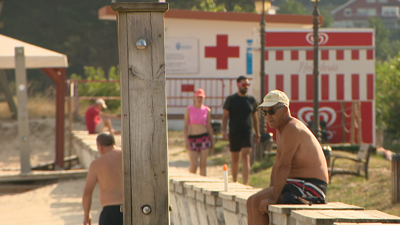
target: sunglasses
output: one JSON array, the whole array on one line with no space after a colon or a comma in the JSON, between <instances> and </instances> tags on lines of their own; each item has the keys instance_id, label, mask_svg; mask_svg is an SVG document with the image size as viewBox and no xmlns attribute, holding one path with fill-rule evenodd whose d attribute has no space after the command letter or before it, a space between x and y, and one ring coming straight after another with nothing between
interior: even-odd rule
<instances>
[{"instance_id":1,"label":"sunglasses","mask_svg":"<svg viewBox=\"0 0 400 225\"><path fill-rule=\"evenodd\" d=\"M283 107L286 105L281 105L276 108L275 109L273 108L269 110L261 110L261 114L264 116L267 116L267 114L271 115L271 116L275 114L278 109Z\"/></svg>"},{"instance_id":2,"label":"sunglasses","mask_svg":"<svg viewBox=\"0 0 400 225\"><path fill-rule=\"evenodd\" d=\"M250 85L250 83L243 83L237 82L237 85L244 87L249 87Z\"/></svg>"}]
</instances>

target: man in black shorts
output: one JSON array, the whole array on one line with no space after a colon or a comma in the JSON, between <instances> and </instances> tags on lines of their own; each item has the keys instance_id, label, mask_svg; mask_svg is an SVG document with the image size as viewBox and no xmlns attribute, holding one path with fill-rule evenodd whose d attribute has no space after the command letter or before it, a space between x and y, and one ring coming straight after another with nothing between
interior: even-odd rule
<instances>
[{"instance_id":1,"label":"man in black shorts","mask_svg":"<svg viewBox=\"0 0 400 225\"><path fill-rule=\"evenodd\" d=\"M327 184L329 180L326 160L323 151L319 142L314 135L304 123L296 118L291 116L289 105L290 104L288 96L284 92L277 90L271 90L264 98L263 102L260 106L263 115L270 128L276 129L277 152L274 164L272 168L270 182L269 186L248 198L247 205L248 225L269 225L268 206L272 204L324 204L326 196Z\"/></svg>"},{"instance_id":2,"label":"man in black shorts","mask_svg":"<svg viewBox=\"0 0 400 225\"><path fill-rule=\"evenodd\" d=\"M237 80L238 93L228 96L223 107L222 130L224 139L229 140L232 160L231 169L233 180L235 182L237 181L237 177L239 166L239 157L242 161L242 171L243 183L247 185L250 172L250 154L252 150L252 133L253 127L256 134L256 141L258 144L260 139L259 124L257 113L257 102L254 96L248 95L248 91L250 84L248 79L244 76L240 76ZM229 119L229 136L227 130L227 122Z\"/></svg>"},{"instance_id":3,"label":"man in black shorts","mask_svg":"<svg viewBox=\"0 0 400 225\"><path fill-rule=\"evenodd\" d=\"M122 152L121 148L116 147L114 136L112 134L102 133L97 136L96 141L98 151L100 155L98 158L94 159L90 165L87 176L82 200L84 212L84 220L83 225L91 225L91 216L90 211L92 200L92 193L97 183L100 185L100 202L103 207L99 220L99 225L123 225L123 215L119 208L123 202L123 192L122 169Z\"/></svg>"}]
</instances>

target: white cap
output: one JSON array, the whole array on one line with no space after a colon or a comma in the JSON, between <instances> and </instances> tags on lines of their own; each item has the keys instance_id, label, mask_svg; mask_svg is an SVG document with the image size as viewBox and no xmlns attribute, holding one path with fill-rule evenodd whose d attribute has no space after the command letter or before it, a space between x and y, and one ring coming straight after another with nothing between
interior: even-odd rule
<instances>
[{"instance_id":1,"label":"white cap","mask_svg":"<svg viewBox=\"0 0 400 225\"><path fill-rule=\"evenodd\" d=\"M97 99L95 103L97 104L101 104L103 108L107 108L107 106L104 100L100 98L98 99Z\"/></svg>"},{"instance_id":2,"label":"white cap","mask_svg":"<svg viewBox=\"0 0 400 225\"><path fill-rule=\"evenodd\" d=\"M264 102L257 107L270 107L280 102L288 106L289 106L289 99L287 95L283 92L279 90L272 90L264 97L263 101Z\"/></svg>"}]
</instances>

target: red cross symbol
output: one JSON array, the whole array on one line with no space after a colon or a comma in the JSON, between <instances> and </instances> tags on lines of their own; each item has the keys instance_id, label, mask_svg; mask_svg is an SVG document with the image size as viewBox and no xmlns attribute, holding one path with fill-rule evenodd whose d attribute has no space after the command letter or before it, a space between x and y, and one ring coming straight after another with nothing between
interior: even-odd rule
<instances>
[{"instance_id":1,"label":"red cross symbol","mask_svg":"<svg viewBox=\"0 0 400 225\"><path fill-rule=\"evenodd\" d=\"M231 57L239 58L239 46L228 46L228 35L217 35L217 42L216 46L206 46L205 49L205 57L208 58L216 58L216 69L228 69L228 58Z\"/></svg>"}]
</instances>

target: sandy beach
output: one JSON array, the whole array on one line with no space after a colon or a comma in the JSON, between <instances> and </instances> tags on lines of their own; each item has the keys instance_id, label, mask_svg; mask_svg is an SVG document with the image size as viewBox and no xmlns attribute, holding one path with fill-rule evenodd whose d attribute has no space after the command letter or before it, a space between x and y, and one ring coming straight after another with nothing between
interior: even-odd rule
<instances>
[{"instance_id":1,"label":"sandy beach","mask_svg":"<svg viewBox=\"0 0 400 225\"><path fill-rule=\"evenodd\" d=\"M4 194L0 195L0 223L7 225L24 225L28 224L33 225L73 225L82 224L83 220L83 208L81 202L81 198L85 183L85 178L77 179L61 180L60 182L40 187L23 193L11 194ZM30 127L31 165L47 162L54 160L55 132L55 119L53 118L30 120ZM19 158L18 127L16 121L0 121L0 130L2 134L0 138L0 171L19 169ZM169 146L169 154L170 166L178 167L183 170L187 170L189 163L184 147L176 146ZM101 205L99 201L99 191L97 186L93 194L92 213L92 224L96 225L101 211ZM222 177L222 168L212 166L207 167L208 176L213 176ZM84 129L84 124L73 124L73 129ZM68 124L66 124L66 132L68 129ZM0 183L0 188L5 185Z\"/></svg>"}]
</instances>

